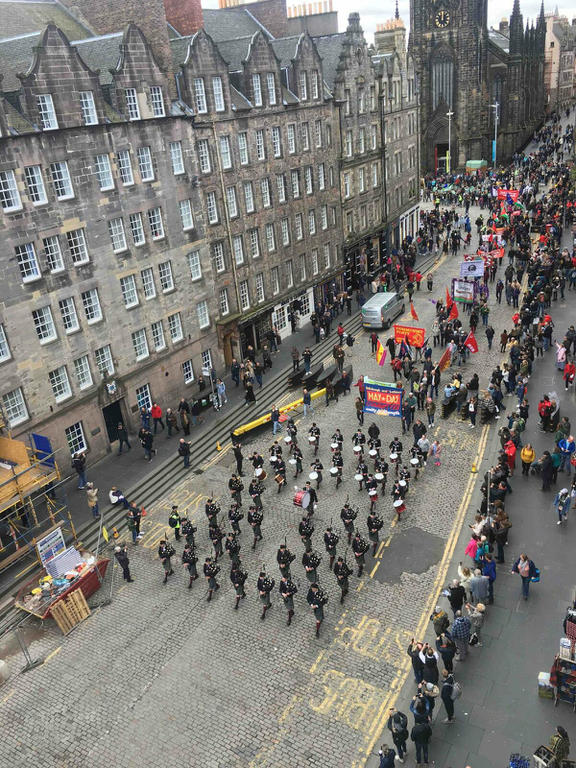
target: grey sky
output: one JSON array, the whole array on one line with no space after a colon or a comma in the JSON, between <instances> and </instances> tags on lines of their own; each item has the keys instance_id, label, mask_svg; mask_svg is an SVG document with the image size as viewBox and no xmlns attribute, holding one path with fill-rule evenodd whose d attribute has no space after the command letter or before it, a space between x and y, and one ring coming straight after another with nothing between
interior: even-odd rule
<instances>
[{"instance_id":1,"label":"grey sky","mask_svg":"<svg viewBox=\"0 0 576 768\"><path fill-rule=\"evenodd\" d=\"M353 4L353 9L360 13L362 26L366 35L368 42L372 42L376 24L384 22L393 16L395 7L394 0L388 0L384 3L379 3L372 0L356 0ZM509 17L512 10L513 0L506 0L502 3L498 3L493 0L489 4L489 25L497 27L500 20L504 16ZM536 20L540 9L540 0L520 0L521 10L525 21L532 19ZM348 15L351 9L351 4L342 0L333 0L334 7L338 12L339 25L340 31L345 30ZM409 22L409 0L399 0L399 12L408 28ZM559 4L559 11L570 19L576 15L576 8L565 5ZM218 0L202 0L203 7L210 8L218 8ZM557 5L545 2L545 12L553 12ZM298 4L298 0L287 0L288 6Z\"/></svg>"}]
</instances>

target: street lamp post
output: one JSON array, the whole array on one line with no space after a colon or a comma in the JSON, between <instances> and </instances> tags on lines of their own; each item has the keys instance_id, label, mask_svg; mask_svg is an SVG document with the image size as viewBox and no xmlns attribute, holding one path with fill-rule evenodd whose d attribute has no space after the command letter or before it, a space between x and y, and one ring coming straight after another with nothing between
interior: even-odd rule
<instances>
[{"instance_id":1,"label":"street lamp post","mask_svg":"<svg viewBox=\"0 0 576 768\"><path fill-rule=\"evenodd\" d=\"M494 109L494 132L493 147L492 156L494 169L496 169L497 161L497 143L498 133L499 111L499 103L496 99L495 103L490 105L491 109Z\"/></svg>"},{"instance_id":2,"label":"street lamp post","mask_svg":"<svg viewBox=\"0 0 576 768\"><path fill-rule=\"evenodd\" d=\"M450 108L449 112L445 114L448 118L448 149L446 155L446 171L449 175L451 166L451 121L454 114Z\"/></svg>"}]
</instances>

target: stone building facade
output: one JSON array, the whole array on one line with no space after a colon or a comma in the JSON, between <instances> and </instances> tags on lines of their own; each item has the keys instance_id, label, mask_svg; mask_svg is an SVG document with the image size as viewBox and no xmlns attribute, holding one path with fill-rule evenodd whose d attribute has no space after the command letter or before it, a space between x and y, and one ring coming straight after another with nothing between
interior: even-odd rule
<instances>
[{"instance_id":1,"label":"stone building facade","mask_svg":"<svg viewBox=\"0 0 576 768\"><path fill-rule=\"evenodd\" d=\"M388 215L394 213L394 232L412 201L408 193L393 210L383 172L388 144L383 141L383 68L364 41L356 14L334 48L307 33L280 36L287 29L285 1L266 0L258 11L275 29L272 33L254 13L238 8L203 12L197 0L100 3L45 2L31 14L27 3L10 2L0 41L0 233L0 402L16 437L35 430L48 436L59 451L88 449L94 458L110 449L120 419L137 430L139 408L155 401L174 406L180 397L198 398L197 380L204 369L220 371L250 344L259 347L270 325L289 335L288 309L296 306L304 322L318 302L354 284L348 246L356 247L355 266L370 274L378 269L388 246ZM364 169L366 190L348 200L343 194L343 175ZM354 103L363 84L366 109L346 115L339 93L354 89ZM354 134L353 157L343 155L342 127ZM364 130L364 150L357 144L361 126ZM394 62L385 71L394 78Z\"/></svg>"},{"instance_id":2,"label":"stone building facade","mask_svg":"<svg viewBox=\"0 0 576 768\"><path fill-rule=\"evenodd\" d=\"M556 12L545 15L546 25L545 60L544 75L546 98L546 108L548 112L568 107L572 104L576 95L576 17L570 23L567 17L561 16Z\"/></svg>"},{"instance_id":3,"label":"stone building facade","mask_svg":"<svg viewBox=\"0 0 576 768\"><path fill-rule=\"evenodd\" d=\"M542 121L544 109L543 75L545 26L543 8L535 27L530 25L524 30L519 0L515 0L507 32L487 29L487 4L478 0L412 0L409 51L414 59L421 97L421 157L423 169L428 170L446 166L449 150L452 169L463 168L467 160L491 160L493 155L494 111L490 106L497 101L499 106L498 145L497 158L502 160L523 146Z\"/></svg>"}]
</instances>

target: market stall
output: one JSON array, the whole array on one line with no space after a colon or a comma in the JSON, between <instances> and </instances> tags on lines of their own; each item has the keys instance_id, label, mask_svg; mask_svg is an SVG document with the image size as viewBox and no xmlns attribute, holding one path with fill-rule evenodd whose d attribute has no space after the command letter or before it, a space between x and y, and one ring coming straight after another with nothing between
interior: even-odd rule
<instances>
[{"instance_id":1,"label":"market stall","mask_svg":"<svg viewBox=\"0 0 576 768\"><path fill-rule=\"evenodd\" d=\"M23 586L16 597L15 606L42 619L50 617L54 606L68 597L77 590L81 590L86 599L99 589L106 573L109 558L97 558L88 551L66 546L60 529L56 529L48 536L38 542L37 547L39 556L44 566L43 571L32 578Z\"/></svg>"}]
</instances>

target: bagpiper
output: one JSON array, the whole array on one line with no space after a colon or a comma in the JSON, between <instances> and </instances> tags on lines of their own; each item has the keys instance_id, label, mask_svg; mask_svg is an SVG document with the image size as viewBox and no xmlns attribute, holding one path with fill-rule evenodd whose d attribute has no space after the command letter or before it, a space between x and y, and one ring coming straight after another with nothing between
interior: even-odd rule
<instances>
[{"instance_id":1,"label":"bagpiper","mask_svg":"<svg viewBox=\"0 0 576 768\"><path fill-rule=\"evenodd\" d=\"M231 524L232 529L235 534L240 535L241 531L239 523L245 517L241 510L236 503L232 503L228 512L228 518Z\"/></svg>"},{"instance_id":2,"label":"bagpiper","mask_svg":"<svg viewBox=\"0 0 576 768\"><path fill-rule=\"evenodd\" d=\"M358 568L357 576L361 578L365 562L364 557L366 552L369 550L369 544L361 537L359 532L357 532L352 542L352 548Z\"/></svg>"},{"instance_id":3,"label":"bagpiper","mask_svg":"<svg viewBox=\"0 0 576 768\"><path fill-rule=\"evenodd\" d=\"M240 567L241 562L240 559L240 550L241 546L240 543L234 535L233 533L228 533L226 538L225 549L229 556L231 563L232 568Z\"/></svg>"},{"instance_id":4,"label":"bagpiper","mask_svg":"<svg viewBox=\"0 0 576 768\"><path fill-rule=\"evenodd\" d=\"M195 542L194 535L197 531L197 529L187 517L183 517L181 521L181 530L182 534L185 538L187 544L194 548L195 546Z\"/></svg>"},{"instance_id":5,"label":"bagpiper","mask_svg":"<svg viewBox=\"0 0 576 768\"><path fill-rule=\"evenodd\" d=\"M313 610L316 621L316 630L315 634L317 638L319 637L320 627L324 618L324 607L328 601L328 597L319 587L317 583L312 583L307 595L307 601Z\"/></svg>"},{"instance_id":6,"label":"bagpiper","mask_svg":"<svg viewBox=\"0 0 576 768\"><path fill-rule=\"evenodd\" d=\"M218 590L220 586L215 578L221 569L209 555L205 560L203 571L208 583L208 593L207 602L211 601L213 592Z\"/></svg>"},{"instance_id":7,"label":"bagpiper","mask_svg":"<svg viewBox=\"0 0 576 768\"><path fill-rule=\"evenodd\" d=\"M275 583L274 579L268 577L265 571L261 571L257 583L257 587L259 594L260 600L263 606L263 610L260 618L264 621L267 610L272 607L270 594L274 587Z\"/></svg>"},{"instance_id":8,"label":"bagpiper","mask_svg":"<svg viewBox=\"0 0 576 768\"><path fill-rule=\"evenodd\" d=\"M165 575L163 583L166 584L168 580L168 577L174 573L171 563L171 559L175 554L175 548L165 540L160 540L158 550L158 555L162 563Z\"/></svg>"},{"instance_id":9,"label":"bagpiper","mask_svg":"<svg viewBox=\"0 0 576 768\"><path fill-rule=\"evenodd\" d=\"M315 551L307 551L303 554L302 563L305 568L307 579L311 582L315 582L317 579L317 569L321 561L321 556Z\"/></svg>"},{"instance_id":10,"label":"bagpiper","mask_svg":"<svg viewBox=\"0 0 576 768\"><path fill-rule=\"evenodd\" d=\"M375 512L371 511L367 518L367 524L369 540L372 542L373 551L372 552L373 558L376 554L379 541L379 532L383 525L383 520L377 516Z\"/></svg>"},{"instance_id":11,"label":"bagpiper","mask_svg":"<svg viewBox=\"0 0 576 768\"><path fill-rule=\"evenodd\" d=\"M257 509L262 510L263 506L261 496L265 489L263 484L259 480L253 479L250 484L248 492L252 499L253 503Z\"/></svg>"},{"instance_id":12,"label":"bagpiper","mask_svg":"<svg viewBox=\"0 0 576 768\"><path fill-rule=\"evenodd\" d=\"M208 522L209 526L217 525L217 518L221 511L219 506L212 498L208 498L208 499L205 505L205 512Z\"/></svg>"},{"instance_id":13,"label":"bagpiper","mask_svg":"<svg viewBox=\"0 0 576 768\"><path fill-rule=\"evenodd\" d=\"M211 539L215 552L215 561L223 555L222 539L224 538L224 534L218 524L209 526L209 538Z\"/></svg>"},{"instance_id":14,"label":"bagpiper","mask_svg":"<svg viewBox=\"0 0 576 768\"><path fill-rule=\"evenodd\" d=\"M240 564L236 565L233 565L230 574L230 579L234 587L236 595L234 609L237 610L239 605L240 600L246 597L244 586L248 573L240 569Z\"/></svg>"},{"instance_id":15,"label":"bagpiper","mask_svg":"<svg viewBox=\"0 0 576 768\"><path fill-rule=\"evenodd\" d=\"M288 611L287 626L290 626L294 612L294 601L293 599L298 590L297 586L289 578L283 574L279 584L279 591L283 600L284 604Z\"/></svg>"},{"instance_id":16,"label":"bagpiper","mask_svg":"<svg viewBox=\"0 0 576 768\"><path fill-rule=\"evenodd\" d=\"M287 547L286 543L280 545L276 557L282 577L290 579L291 575L290 570L290 565L296 557Z\"/></svg>"},{"instance_id":17,"label":"bagpiper","mask_svg":"<svg viewBox=\"0 0 576 768\"><path fill-rule=\"evenodd\" d=\"M328 526L324 534L324 542L327 554L329 555L329 568L331 571L336 555L336 547L338 543L339 539L338 535L334 532L331 526Z\"/></svg>"},{"instance_id":18,"label":"bagpiper","mask_svg":"<svg viewBox=\"0 0 576 768\"><path fill-rule=\"evenodd\" d=\"M345 596L348 594L349 588L349 584L348 577L353 573L353 569L350 568L347 563L342 557L339 556L334 566L334 573L336 576L338 585L341 591L340 603L343 604Z\"/></svg>"},{"instance_id":19,"label":"bagpiper","mask_svg":"<svg viewBox=\"0 0 576 768\"><path fill-rule=\"evenodd\" d=\"M261 531L261 524L263 520L263 515L262 511L257 509L254 505L251 505L248 513L248 522L251 526L253 530L253 534L254 538L252 548L254 550L258 541L262 540L263 537Z\"/></svg>"},{"instance_id":20,"label":"bagpiper","mask_svg":"<svg viewBox=\"0 0 576 768\"><path fill-rule=\"evenodd\" d=\"M235 474L233 474L228 483L228 486L232 496L233 500L240 506L242 506L241 491L245 488L240 478Z\"/></svg>"},{"instance_id":21,"label":"bagpiper","mask_svg":"<svg viewBox=\"0 0 576 768\"><path fill-rule=\"evenodd\" d=\"M357 516L357 511L351 508L349 503L347 501L341 511L340 516L343 523L348 536L348 544L350 544L354 533L354 522Z\"/></svg>"},{"instance_id":22,"label":"bagpiper","mask_svg":"<svg viewBox=\"0 0 576 768\"><path fill-rule=\"evenodd\" d=\"M308 516L304 516L299 524L299 534L307 552L311 551L312 546L311 543L311 537L314 531L314 527L311 522Z\"/></svg>"},{"instance_id":23,"label":"bagpiper","mask_svg":"<svg viewBox=\"0 0 576 768\"><path fill-rule=\"evenodd\" d=\"M194 581L198 578L196 564L198 560L194 548L192 544L187 543L184 548L181 558L184 565L189 573L189 580L188 589L191 589Z\"/></svg>"}]
</instances>

